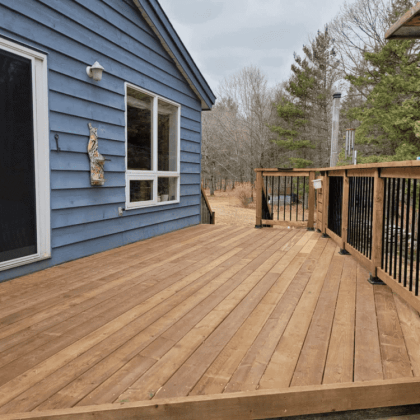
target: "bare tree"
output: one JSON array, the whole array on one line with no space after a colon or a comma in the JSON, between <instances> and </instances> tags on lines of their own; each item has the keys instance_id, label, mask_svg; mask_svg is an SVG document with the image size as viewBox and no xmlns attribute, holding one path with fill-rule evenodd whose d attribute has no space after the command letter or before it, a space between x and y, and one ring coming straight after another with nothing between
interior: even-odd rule
<instances>
[{"instance_id":1,"label":"bare tree","mask_svg":"<svg viewBox=\"0 0 420 420\"><path fill-rule=\"evenodd\" d=\"M222 81L217 92L219 99L212 111L203 115L203 170L209 178L219 176L253 183L255 174L253 170L257 167L269 166L276 163L278 150L271 140L273 136L268 126L274 117L275 109L273 104L276 96L279 96L279 88L269 88L266 78L257 67L250 66Z\"/></svg>"}]
</instances>

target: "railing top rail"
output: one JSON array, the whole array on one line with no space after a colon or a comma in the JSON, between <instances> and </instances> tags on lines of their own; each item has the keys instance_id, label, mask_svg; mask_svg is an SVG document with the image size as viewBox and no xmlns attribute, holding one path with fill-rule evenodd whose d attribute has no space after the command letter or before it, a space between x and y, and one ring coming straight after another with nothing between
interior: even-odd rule
<instances>
[{"instance_id":1,"label":"railing top rail","mask_svg":"<svg viewBox=\"0 0 420 420\"><path fill-rule=\"evenodd\" d=\"M290 173L295 172L325 172L342 170L361 169L384 168L403 168L405 167L420 168L420 160L410 160L408 161L388 162L380 163L362 164L331 167L317 168L257 168L253 170L256 172Z\"/></svg>"}]
</instances>

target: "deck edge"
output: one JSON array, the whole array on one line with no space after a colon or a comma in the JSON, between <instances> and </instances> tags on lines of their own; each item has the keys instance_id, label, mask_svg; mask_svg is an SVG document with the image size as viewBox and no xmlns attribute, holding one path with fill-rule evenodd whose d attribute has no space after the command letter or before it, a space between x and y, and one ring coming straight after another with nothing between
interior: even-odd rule
<instances>
[{"instance_id":1,"label":"deck edge","mask_svg":"<svg viewBox=\"0 0 420 420\"><path fill-rule=\"evenodd\" d=\"M392 380L380 380L365 382L297 387L280 390L266 390L216 395L184 397L158 400L160 402L148 401L80 407L42 412L23 413L0 415L0 420L108 420L118 418L124 418L171 419L177 419L181 418L185 420L201 418L222 420L235 419L257 419L303 415L409 405L420 403L420 378L405 378Z\"/></svg>"}]
</instances>

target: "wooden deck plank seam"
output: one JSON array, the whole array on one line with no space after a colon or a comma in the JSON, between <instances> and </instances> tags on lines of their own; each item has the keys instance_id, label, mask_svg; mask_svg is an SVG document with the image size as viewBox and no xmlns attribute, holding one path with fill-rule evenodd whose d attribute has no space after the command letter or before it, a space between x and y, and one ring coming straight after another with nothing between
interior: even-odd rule
<instances>
[{"instance_id":1,"label":"wooden deck plank seam","mask_svg":"<svg viewBox=\"0 0 420 420\"><path fill-rule=\"evenodd\" d=\"M333 268L332 262L334 258L334 254L329 267L329 268L324 279L323 285L319 294L317 300L316 304L312 313L311 321L310 322L304 339L303 344L300 349L299 355L295 368L295 372L298 364L303 351L305 347L305 344L313 322L314 320L314 316L317 310L322 294L324 288L327 280ZM329 342L331 338L331 334L332 328L330 328L330 332L328 338L328 343L327 350L329 347ZM326 358L325 356L324 364L324 368L322 372L322 378L323 379L324 372L325 368ZM293 381L294 373L290 380L289 387L291 387ZM337 299L334 300L335 305L334 310L334 314L335 314ZM337 254L339 250L338 246L335 251L335 254ZM341 281L341 273L340 274L340 283ZM332 239L327 239L330 241ZM321 384L323 383L321 379Z\"/></svg>"},{"instance_id":2,"label":"wooden deck plank seam","mask_svg":"<svg viewBox=\"0 0 420 420\"><path fill-rule=\"evenodd\" d=\"M224 351L244 325L253 317L255 313L258 313L260 303L262 303L268 294L270 294L275 287L281 275L277 275L277 277L272 283L271 287L267 289L264 295L260 296L260 299L256 305L248 315L246 318L244 318L242 323L235 325L235 329L230 339L226 341L224 345L217 354L214 360L208 364L207 368L203 371L201 376L196 378L195 382L190 388L189 393L205 374L207 371ZM261 283L269 274L270 274L269 270L255 287L258 287ZM173 375L166 383L164 386L176 375L178 371L173 373ZM268 315L267 314L266 320L268 320L270 314L272 313L274 306ZM155 398L161 398L158 392ZM288 268L293 261L293 260L288 263ZM306 243L301 245L302 249L306 244ZM178 370L182 368L185 364L178 369ZM194 356L193 353L190 358ZM276 253L271 254L274 256Z\"/></svg>"}]
</instances>

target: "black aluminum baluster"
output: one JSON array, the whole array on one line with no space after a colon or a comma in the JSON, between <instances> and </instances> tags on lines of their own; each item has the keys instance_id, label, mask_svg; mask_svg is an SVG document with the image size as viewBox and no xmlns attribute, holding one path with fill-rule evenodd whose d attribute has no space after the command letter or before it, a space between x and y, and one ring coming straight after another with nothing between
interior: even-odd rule
<instances>
[{"instance_id":1,"label":"black aluminum baluster","mask_svg":"<svg viewBox=\"0 0 420 420\"><path fill-rule=\"evenodd\" d=\"M387 191L387 239L386 244L385 265L385 270L388 274L389 250L390 232L389 233L390 217L390 205L391 201L390 197L391 193L392 180L391 179L387 179L388 188Z\"/></svg>"},{"instance_id":2,"label":"black aluminum baluster","mask_svg":"<svg viewBox=\"0 0 420 420\"><path fill-rule=\"evenodd\" d=\"M356 210L357 212L356 205L356 179L357 178L354 177L350 178L352 185L352 216L351 233L352 231L351 238L351 244L354 248L355 244L355 231L356 227L355 223L356 219Z\"/></svg>"},{"instance_id":3,"label":"black aluminum baluster","mask_svg":"<svg viewBox=\"0 0 420 420\"><path fill-rule=\"evenodd\" d=\"M278 179L277 198L276 196L277 200L277 208L278 206L277 213L277 220L279 220L279 216L280 200L280 183L281 177L276 178Z\"/></svg>"},{"instance_id":4,"label":"black aluminum baluster","mask_svg":"<svg viewBox=\"0 0 420 420\"><path fill-rule=\"evenodd\" d=\"M362 206L361 199L361 178L357 178L357 190L356 197L357 213L356 211L357 217L357 229L355 245L356 245L356 249L360 250L360 237L361 231L360 227L361 223L361 204Z\"/></svg>"},{"instance_id":5,"label":"black aluminum baluster","mask_svg":"<svg viewBox=\"0 0 420 420\"><path fill-rule=\"evenodd\" d=\"M397 255L398 241L398 229L399 225L398 221L399 217L399 204L400 184L400 179L397 179L397 184L396 199L394 195L396 212L395 219L395 239L394 260L394 273L393 278L396 279L397 271L397 261L398 253Z\"/></svg>"},{"instance_id":6,"label":"black aluminum baluster","mask_svg":"<svg viewBox=\"0 0 420 420\"><path fill-rule=\"evenodd\" d=\"M271 220L274 220L274 176L272 176L271 179Z\"/></svg>"},{"instance_id":7,"label":"black aluminum baluster","mask_svg":"<svg viewBox=\"0 0 420 420\"><path fill-rule=\"evenodd\" d=\"M373 234L373 219L374 199L374 188L375 190L374 181L374 177L370 179L371 184L371 188L370 207L370 229L369 253L369 257L371 260L372 256Z\"/></svg>"},{"instance_id":8,"label":"black aluminum baluster","mask_svg":"<svg viewBox=\"0 0 420 420\"><path fill-rule=\"evenodd\" d=\"M303 206L302 221L306 220L305 219L305 213L306 195L306 177L303 177ZM316 200L315 201L316 203Z\"/></svg>"},{"instance_id":9,"label":"black aluminum baluster","mask_svg":"<svg viewBox=\"0 0 420 420\"><path fill-rule=\"evenodd\" d=\"M353 178L354 182L354 198L353 207L354 211L353 226L353 233L352 246L357 249L356 241L357 243L357 230L358 210L357 194L358 190L358 179L359 178L355 177Z\"/></svg>"},{"instance_id":10,"label":"black aluminum baluster","mask_svg":"<svg viewBox=\"0 0 420 420\"><path fill-rule=\"evenodd\" d=\"M401 224L400 235L400 250L399 267L398 282L401 283L402 281L402 271L403 249L403 245L404 241L403 240L404 220L404 216L405 194L405 187L406 179L404 178L402 179L401 200L401 221L400 226Z\"/></svg>"},{"instance_id":11,"label":"black aluminum baluster","mask_svg":"<svg viewBox=\"0 0 420 420\"><path fill-rule=\"evenodd\" d=\"M291 222L292 218L291 220L292 214L292 203L293 199L292 201L293 187L293 177L291 177L291 182L290 193L289 208L290 210L289 219Z\"/></svg>"},{"instance_id":12,"label":"black aluminum baluster","mask_svg":"<svg viewBox=\"0 0 420 420\"><path fill-rule=\"evenodd\" d=\"M390 252L389 259L390 263L389 270L389 275L392 276L393 253L394 242L395 238L394 227L395 204L395 178L393 178L392 181L392 193L390 197L391 201L391 237Z\"/></svg>"},{"instance_id":13,"label":"black aluminum baluster","mask_svg":"<svg viewBox=\"0 0 420 420\"><path fill-rule=\"evenodd\" d=\"M405 254L404 275L404 287L407 287L407 281L408 259L408 239L409 225L410 227L409 220L410 201L411 199L411 179L408 179L407 194L407 199L406 220L406 224L405 245Z\"/></svg>"},{"instance_id":14,"label":"black aluminum baluster","mask_svg":"<svg viewBox=\"0 0 420 420\"><path fill-rule=\"evenodd\" d=\"M367 258L370 258L370 242L371 222L371 187L372 189L371 182L371 178L367 178L368 193L367 194L367 201L366 206L367 204L367 213L366 228L367 232L366 249L366 254Z\"/></svg>"},{"instance_id":15,"label":"black aluminum baluster","mask_svg":"<svg viewBox=\"0 0 420 420\"><path fill-rule=\"evenodd\" d=\"M387 187L387 178L385 178L384 181L384 191L383 210L383 214L382 235L382 251L381 264L381 268L384 269L384 265L385 259L384 257L386 240L386 232L385 228L386 218L386 203L387 203L386 199L387 193L386 195Z\"/></svg>"},{"instance_id":16,"label":"black aluminum baluster","mask_svg":"<svg viewBox=\"0 0 420 420\"><path fill-rule=\"evenodd\" d=\"M268 176L266 176L265 179L265 190L266 200L268 200L269 193L268 192Z\"/></svg>"},{"instance_id":17,"label":"black aluminum baluster","mask_svg":"<svg viewBox=\"0 0 420 420\"><path fill-rule=\"evenodd\" d=\"M415 295L418 296L419 292L419 280L420 264L419 266L420 258L420 207L420 188L419 191L419 207L418 211L417 228L417 237L416 244L417 248L416 257L416 274L415 291Z\"/></svg>"},{"instance_id":18,"label":"black aluminum baluster","mask_svg":"<svg viewBox=\"0 0 420 420\"><path fill-rule=\"evenodd\" d=\"M413 289L413 280L414 258L414 250L415 228L415 215L417 196L417 179L414 179L413 192L413 196L412 217L411 240L411 251L410 272L410 285L409 290L412 291Z\"/></svg>"},{"instance_id":19,"label":"black aluminum baluster","mask_svg":"<svg viewBox=\"0 0 420 420\"><path fill-rule=\"evenodd\" d=\"M354 242L352 242L353 228L353 215L354 211L353 202L353 194L354 190L353 185L353 177L349 178L349 192L348 213L348 225L347 227L348 231L348 235L347 240L350 245Z\"/></svg>"},{"instance_id":20,"label":"black aluminum baluster","mask_svg":"<svg viewBox=\"0 0 420 420\"><path fill-rule=\"evenodd\" d=\"M296 196L297 194L296 210L296 221L298 221L298 214L299 198L299 183L300 177L297 177L297 192Z\"/></svg>"},{"instance_id":21,"label":"black aluminum baluster","mask_svg":"<svg viewBox=\"0 0 420 420\"><path fill-rule=\"evenodd\" d=\"M284 220L283 218L284 222L286 219L285 219L286 203L286 197L287 181L287 177L284 177L284 198L283 202L284 212Z\"/></svg>"},{"instance_id":22,"label":"black aluminum baluster","mask_svg":"<svg viewBox=\"0 0 420 420\"><path fill-rule=\"evenodd\" d=\"M364 186L363 189L363 220L362 224L363 234L362 238L363 238L362 251L365 256L367 255L367 210L368 212L367 203L368 190L367 185L367 179L365 176L362 181Z\"/></svg>"}]
</instances>

